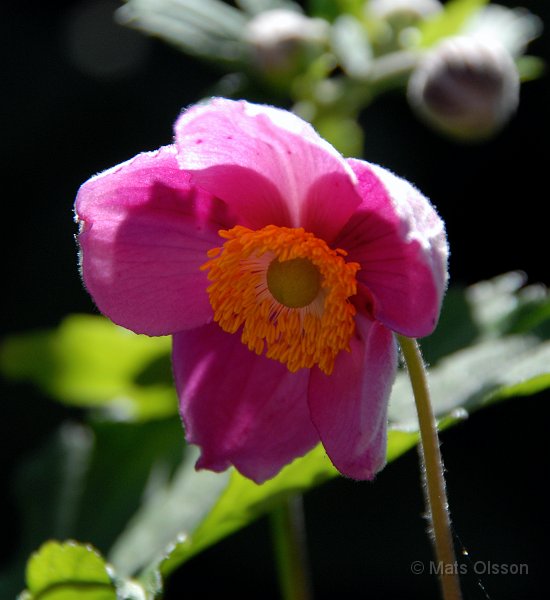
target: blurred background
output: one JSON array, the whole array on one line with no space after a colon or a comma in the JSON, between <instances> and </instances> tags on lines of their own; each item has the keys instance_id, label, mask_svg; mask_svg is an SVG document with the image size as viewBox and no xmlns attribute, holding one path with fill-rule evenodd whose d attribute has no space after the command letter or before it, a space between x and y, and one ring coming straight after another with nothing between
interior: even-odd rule
<instances>
[{"instance_id":1,"label":"blurred background","mask_svg":"<svg viewBox=\"0 0 550 600\"><path fill-rule=\"evenodd\" d=\"M144 151L171 142L173 121L182 108L220 89L216 84L225 73L218 64L187 56L167 44L116 24L111 16L120 3L104 0L42 2L29 0L5 5L0 23L3 64L1 102L4 199L4 278L2 335L56 326L67 313L97 313L79 279L72 206L78 188L89 176ZM415 118L402 92L389 93L375 100L361 115L365 159L380 164L411 180L433 201L447 225L451 249L451 283L465 285L512 270L525 270L529 281L550 284L548 265L548 165L550 86L547 76L522 85L519 111L498 136L478 144L461 144L440 135ZM547 471L547 393L525 399L512 400L478 413L442 436L450 501L457 535L473 560L529 565L527 576L480 576L465 583L465 598L536 599L546 587L548 492L542 488ZM417 456L412 451L380 474L374 484L335 480L305 495L305 506L314 585L318 598L437 598L435 577L411 574L411 561L430 561L431 549L426 535ZM170 580L165 598L211 598L238 590L240 598L278 598L267 525L262 520L190 561ZM11 486L16 464L36 450L67 415L80 419L81 413L56 404L30 386L4 382L2 394L7 416L1 420L4 542L0 556L6 563L17 547L20 521ZM527 0L521 4L550 24L549 3ZM548 33L533 42L529 53L548 58ZM247 99L265 101L269 95L252 81L246 88ZM290 100L281 95L276 103L290 107Z\"/></svg>"}]
</instances>

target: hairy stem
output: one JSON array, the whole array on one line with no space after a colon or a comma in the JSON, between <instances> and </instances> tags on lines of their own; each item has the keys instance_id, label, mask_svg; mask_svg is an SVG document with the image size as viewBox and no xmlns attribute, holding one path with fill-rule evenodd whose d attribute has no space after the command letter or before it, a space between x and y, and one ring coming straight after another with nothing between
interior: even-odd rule
<instances>
[{"instance_id":1,"label":"hairy stem","mask_svg":"<svg viewBox=\"0 0 550 600\"><path fill-rule=\"evenodd\" d=\"M415 399L421 437L420 452L423 465L428 516L431 521L434 547L437 560L441 586L444 600L462 600L456 558L454 550L442 462L437 431L437 425L432 408L426 372L418 343L414 339L398 336L399 341L407 366Z\"/></svg>"}]
</instances>

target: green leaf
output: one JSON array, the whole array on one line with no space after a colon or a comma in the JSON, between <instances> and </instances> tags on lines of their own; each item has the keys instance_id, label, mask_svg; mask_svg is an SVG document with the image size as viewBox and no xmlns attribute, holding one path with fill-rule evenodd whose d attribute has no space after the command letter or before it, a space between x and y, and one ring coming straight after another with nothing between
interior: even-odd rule
<instances>
[{"instance_id":1,"label":"green leaf","mask_svg":"<svg viewBox=\"0 0 550 600\"><path fill-rule=\"evenodd\" d=\"M451 0L444 5L443 10L432 17L424 21L419 27L421 35L420 45L428 48L444 38L459 34L462 28L471 17L488 3L488 0Z\"/></svg>"},{"instance_id":2,"label":"green leaf","mask_svg":"<svg viewBox=\"0 0 550 600\"><path fill-rule=\"evenodd\" d=\"M156 494L172 477L184 454L185 448L184 436L180 420L176 417L171 419L141 423L118 423L102 422L93 424L94 447L84 481L78 515L72 536L91 542L106 553L126 524L146 499Z\"/></svg>"},{"instance_id":3,"label":"green leaf","mask_svg":"<svg viewBox=\"0 0 550 600\"><path fill-rule=\"evenodd\" d=\"M459 287L451 287L446 294L438 326L433 334L422 340L423 353L428 364L433 366L441 358L485 339L498 339L511 334L530 334L542 340L550 339L550 297L545 286L538 284L526 285L526 274L519 272L510 272L486 281L479 282L466 289Z\"/></svg>"},{"instance_id":4,"label":"green leaf","mask_svg":"<svg viewBox=\"0 0 550 600\"><path fill-rule=\"evenodd\" d=\"M177 413L177 402L172 382L170 362L170 339L166 337L153 338L135 334L115 325L103 317L87 315L71 315L62 322L57 330L34 332L13 336L5 340L0 350L0 368L6 376L13 379L33 382L53 397L67 404L98 409L106 416L120 420L142 420L165 417Z\"/></svg>"},{"instance_id":5,"label":"green leaf","mask_svg":"<svg viewBox=\"0 0 550 600\"><path fill-rule=\"evenodd\" d=\"M24 518L21 534L21 549L25 556L45 539L74 537L86 475L91 459L94 441L91 431L86 427L72 423L64 423L53 438L40 448L36 454L30 457L20 465L15 480L15 490L20 510ZM40 497L40 502L35 501Z\"/></svg>"},{"instance_id":6,"label":"green leaf","mask_svg":"<svg viewBox=\"0 0 550 600\"><path fill-rule=\"evenodd\" d=\"M284 468L279 475L259 486L232 470L220 475L195 471L192 467L197 455L192 449L170 484L143 506L113 547L110 559L120 572L129 575L145 568L144 575L148 577L159 570L164 577L195 555L270 511L286 495L306 490L338 475L326 455L321 445ZM416 444L418 435L414 432L392 431L389 436L388 461L393 460Z\"/></svg>"},{"instance_id":7,"label":"green leaf","mask_svg":"<svg viewBox=\"0 0 550 600\"><path fill-rule=\"evenodd\" d=\"M27 564L26 573L27 589L19 595L19 600L73 600L77 598L84 600L154 600L158 595L160 588L143 588L137 581L121 578L114 570L92 546L71 540L62 542L51 540L42 545L38 551L32 554Z\"/></svg>"},{"instance_id":8,"label":"green leaf","mask_svg":"<svg viewBox=\"0 0 550 600\"><path fill-rule=\"evenodd\" d=\"M466 347L475 342L480 335L480 325L476 321L472 313L473 309L466 296L466 289L457 286L449 289L446 294L437 328L430 336L421 340L422 349L425 360L429 365L433 365L439 358Z\"/></svg>"},{"instance_id":9,"label":"green leaf","mask_svg":"<svg viewBox=\"0 0 550 600\"><path fill-rule=\"evenodd\" d=\"M34 455L19 467L15 483L15 488L22 525L19 548L9 573L1 573L0 584L9 589L21 589L24 562L29 553L46 539L81 539L106 552L142 503L152 496L170 480L185 448L182 429L178 417L173 419L140 423L95 423L90 427L66 422L53 438Z\"/></svg>"},{"instance_id":10,"label":"green leaf","mask_svg":"<svg viewBox=\"0 0 550 600\"><path fill-rule=\"evenodd\" d=\"M244 13L232 6L219 0L179 0L175 2L168 0L128 0L117 12L117 18L120 23L157 37L187 53L231 65L240 64L246 55L246 47L240 37L248 19Z\"/></svg>"},{"instance_id":11,"label":"green leaf","mask_svg":"<svg viewBox=\"0 0 550 600\"><path fill-rule=\"evenodd\" d=\"M458 410L471 412L480 408L491 402L513 396L516 392L522 395L534 394L550 386L550 342L542 342L534 336L509 336L502 339L485 340L445 357L429 370L429 376L434 412L440 417ZM397 426L416 429L416 414L411 399L410 384L405 373L401 373L398 377L394 386L390 403L390 420Z\"/></svg>"},{"instance_id":12,"label":"green leaf","mask_svg":"<svg viewBox=\"0 0 550 600\"><path fill-rule=\"evenodd\" d=\"M516 60L516 64L521 81L524 82L532 81L540 78L544 75L546 67L545 61L542 58L530 55L525 55L520 57Z\"/></svg>"},{"instance_id":13,"label":"green leaf","mask_svg":"<svg viewBox=\"0 0 550 600\"><path fill-rule=\"evenodd\" d=\"M172 572L175 568L201 551L267 513L277 505L283 496L305 491L339 475L337 471L330 462L323 448L319 445L312 451L303 457L298 459L283 469L279 475L259 486L234 470L227 487L210 513L199 525L192 536L176 545L160 565L161 571L165 576ZM394 460L417 443L417 433L395 431L389 433L388 450L388 462Z\"/></svg>"},{"instance_id":14,"label":"green leaf","mask_svg":"<svg viewBox=\"0 0 550 600\"><path fill-rule=\"evenodd\" d=\"M193 556L270 511L286 495L307 490L338 475L321 446L284 468L278 476L259 486L232 470L222 474L194 471L196 450L187 447L183 462L174 466L182 449L180 424L174 420L143 423L96 423L91 431L93 452L84 444L79 461L74 443L65 445L66 453L74 452L77 465L86 465L83 472L69 480L80 492L72 497L73 514L84 519L75 529L79 539L85 539L104 550L117 535L108 559L122 576L140 575L141 586L152 596L160 589L160 580ZM511 273L465 289L455 289L448 295L442 318L442 333L424 341L433 361L429 374L435 410L444 426L450 426L465 414L512 395L533 394L550 386L550 344L547 327L550 322L550 300L545 288L536 285L526 286L524 275ZM391 426L388 443L388 463L417 444L415 408L409 381L404 373L400 373L393 390L390 407ZM161 365L148 362L148 369L141 369L140 376L145 383L167 376ZM99 545L93 540L103 528L107 533ZM31 490L34 497L45 497L38 487ZM105 472L113 483L105 489ZM72 488L62 483L60 489Z\"/></svg>"},{"instance_id":15,"label":"green leaf","mask_svg":"<svg viewBox=\"0 0 550 600\"><path fill-rule=\"evenodd\" d=\"M509 272L487 281L483 281L471 286L466 290L465 298L470 308L471 316L478 329L479 337L486 339L499 338L507 334L522 333L531 333L541 339L550 339L550 296L546 287L540 284L525 285L527 280L525 273L519 272Z\"/></svg>"},{"instance_id":16,"label":"green leaf","mask_svg":"<svg viewBox=\"0 0 550 600\"><path fill-rule=\"evenodd\" d=\"M492 402L515 396L535 394L550 386L550 295L544 286L537 284L526 285L526 274L519 272L510 272L486 281L482 281L463 290L459 289L450 290L444 303L440 325L434 334L422 341L425 356L430 364L429 377L434 410L439 417L458 411L474 411ZM396 426L415 429L416 425L416 414L411 400L410 385L405 373L400 373L393 388L390 403L390 419Z\"/></svg>"},{"instance_id":17,"label":"green leaf","mask_svg":"<svg viewBox=\"0 0 550 600\"><path fill-rule=\"evenodd\" d=\"M151 563L156 564L169 548L180 540L187 539L198 523L204 520L227 485L229 478L229 472L217 474L207 471L196 472L194 466L199 454L195 448L188 448L182 462L170 480L165 480L162 485L157 485L153 494L147 498L114 544L109 555L111 561L121 573L129 575L137 572Z\"/></svg>"},{"instance_id":18,"label":"green leaf","mask_svg":"<svg viewBox=\"0 0 550 600\"><path fill-rule=\"evenodd\" d=\"M354 156L361 155L363 151L363 132L357 121L350 117L342 117L329 113L324 113L314 120L314 126L323 138L327 140L345 156Z\"/></svg>"},{"instance_id":19,"label":"green leaf","mask_svg":"<svg viewBox=\"0 0 550 600\"><path fill-rule=\"evenodd\" d=\"M316 17L320 17L330 21L332 21L340 15L345 14L361 17L362 16L364 0L309 0L308 4L309 8L308 13Z\"/></svg>"},{"instance_id":20,"label":"green leaf","mask_svg":"<svg viewBox=\"0 0 550 600\"><path fill-rule=\"evenodd\" d=\"M106 563L97 551L88 545L83 545L72 541L61 543L49 540L30 559L27 566L26 575L27 588L25 597L29 600L73 600L77 598L84 600L116 600L117 594Z\"/></svg>"},{"instance_id":21,"label":"green leaf","mask_svg":"<svg viewBox=\"0 0 550 600\"><path fill-rule=\"evenodd\" d=\"M161 562L162 575L168 575L176 567L199 552L248 524L267 512L276 504L282 495L306 490L338 474L326 456L323 449L319 446L309 454L284 468L279 475L260 486L232 470L228 484L212 509L197 526L194 532L186 539L177 544L166 559Z\"/></svg>"},{"instance_id":22,"label":"green leaf","mask_svg":"<svg viewBox=\"0 0 550 600\"><path fill-rule=\"evenodd\" d=\"M157 421L143 424L97 423L92 430L76 425L65 425L47 452L43 452L27 466L18 486L26 522L25 548L34 547L47 537L69 537L91 541L96 547L107 548L121 531L110 553L110 561L121 575L128 576L145 569L141 582L149 597L156 597L160 590L159 566L165 575L182 562L266 513L285 494L307 489L337 475L321 447L290 465L277 477L260 487L232 470L221 474L194 470L197 449L188 448L183 461L174 473L173 466L181 448L182 434L180 424L175 420L165 423ZM416 444L416 435L397 431L390 434L389 461ZM132 586L125 579L116 586Z\"/></svg>"},{"instance_id":23,"label":"green leaf","mask_svg":"<svg viewBox=\"0 0 550 600\"><path fill-rule=\"evenodd\" d=\"M285 8L283 9L300 11L300 5L290 0L235 0L235 4L244 11L252 15L258 14L264 11Z\"/></svg>"}]
</instances>

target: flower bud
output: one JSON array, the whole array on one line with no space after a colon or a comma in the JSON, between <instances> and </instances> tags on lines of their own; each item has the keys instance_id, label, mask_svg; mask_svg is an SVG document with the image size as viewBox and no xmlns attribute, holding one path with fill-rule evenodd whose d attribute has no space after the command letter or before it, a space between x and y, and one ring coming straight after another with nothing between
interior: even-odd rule
<instances>
[{"instance_id":1,"label":"flower bud","mask_svg":"<svg viewBox=\"0 0 550 600\"><path fill-rule=\"evenodd\" d=\"M408 99L414 110L431 125L443 132L462 140L478 140L486 138L500 129L514 113L519 103L519 75L512 57L500 44L472 37L456 37L447 39L424 56L410 78L408 86Z\"/></svg>"},{"instance_id":2,"label":"flower bud","mask_svg":"<svg viewBox=\"0 0 550 600\"><path fill-rule=\"evenodd\" d=\"M250 20L246 28L244 38L251 48L256 66L268 75L287 75L292 74L298 70L304 56L308 51L319 52L328 37L329 25L324 20L310 18L296 11L285 9L274 9L262 12Z\"/></svg>"},{"instance_id":3,"label":"flower bud","mask_svg":"<svg viewBox=\"0 0 550 600\"><path fill-rule=\"evenodd\" d=\"M437 0L370 0L366 6L369 13L380 19L393 21L394 20L405 20L409 22L415 22L421 19L434 15L442 10L442 4Z\"/></svg>"}]
</instances>

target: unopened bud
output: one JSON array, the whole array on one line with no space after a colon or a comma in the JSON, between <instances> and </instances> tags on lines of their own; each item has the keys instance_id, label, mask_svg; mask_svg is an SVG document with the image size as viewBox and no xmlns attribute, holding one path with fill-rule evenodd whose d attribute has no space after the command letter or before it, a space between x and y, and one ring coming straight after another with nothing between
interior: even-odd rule
<instances>
[{"instance_id":1,"label":"unopened bud","mask_svg":"<svg viewBox=\"0 0 550 600\"><path fill-rule=\"evenodd\" d=\"M268 74L273 73L286 73L294 71L300 60L300 55L304 50L313 49L318 49L327 41L329 28L328 23L322 19L310 18L296 11L284 9L272 9L258 14L248 23L245 33L245 40L250 46L253 52L253 58L257 66Z\"/></svg>"},{"instance_id":2,"label":"unopened bud","mask_svg":"<svg viewBox=\"0 0 550 600\"><path fill-rule=\"evenodd\" d=\"M434 15L442 10L442 3L438 0L370 0L366 6L368 12L379 19L415 21Z\"/></svg>"},{"instance_id":3,"label":"unopened bud","mask_svg":"<svg viewBox=\"0 0 550 600\"><path fill-rule=\"evenodd\" d=\"M509 119L517 108L519 101L519 75L513 59L504 47L497 43L471 37L456 37L447 39L427 54L412 74L408 86L408 98L413 109L430 124L451 136L466 140L477 140L486 138L500 129Z\"/></svg>"}]
</instances>

